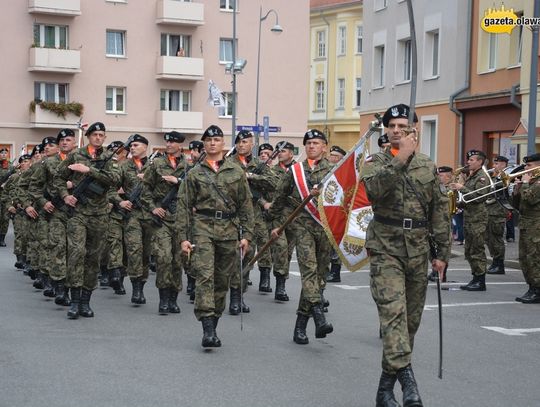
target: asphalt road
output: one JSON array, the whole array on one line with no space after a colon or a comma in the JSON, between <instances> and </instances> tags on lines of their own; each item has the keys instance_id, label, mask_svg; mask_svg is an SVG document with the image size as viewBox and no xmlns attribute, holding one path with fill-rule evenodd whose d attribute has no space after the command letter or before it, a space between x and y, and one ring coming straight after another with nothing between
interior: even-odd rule
<instances>
[{"instance_id":1,"label":"asphalt road","mask_svg":"<svg viewBox=\"0 0 540 407\"><path fill-rule=\"evenodd\" d=\"M153 275L146 288L147 304L137 308L129 303L130 286L126 296L115 296L111 289L97 289L91 301L96 317L88 319L67 320L66 308L57 306L32 287L31 280L13 267L12 238L10 233L7 247L0 250L0 406L50 406L61 407L130 406L163 406L167 405L237 407L373 406L380 370L381 345L378 335L377 313L368 288L369 276L366 269L355 273L343 273L341 284L329 284L326 294L331 303L327 319L334 324L334 333L323 339L315 339L313 321L308 324L309 346L293 344L292 338L300 281L296 262L286 286L292 301L282 304L274 303L272 294L259 294L256 289L258 275L252 275L254 283L245 297L252 313L244 314L242 331L239 316L225 315L219 322L218 333L223 343L221 348L209 351L201 349L202 328L193 315L193 308L184 292L180 296L181 315L157 315L158 297ZM472 293L455 290L457 283L450 283L451 290L443 291L444 353L444 380L438 379L438 321L436 289L430 285L422 324L416 339L413 365L425 407L540 406L539 352L540 346L540 305L522 305L513 300L526 290L520 270L512 269L503 276L488 277L488 290L484 293ZM465 282L469 280L468 269L462 258L455 258L450 267L450 280ZM397 385L396 395L401 398Z\"/></svg>"}]
</instances>

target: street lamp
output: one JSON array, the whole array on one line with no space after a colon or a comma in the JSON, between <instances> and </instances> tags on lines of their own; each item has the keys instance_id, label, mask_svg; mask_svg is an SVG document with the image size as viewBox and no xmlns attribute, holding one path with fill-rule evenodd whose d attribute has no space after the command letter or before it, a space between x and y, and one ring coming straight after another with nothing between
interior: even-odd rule
<instances>
[{"instance_id":1,"label":"street lamp","mask_svg":"<svg viewBox=\"0 0 540 407\"><path fill-rule=\"evenodd\" d=\"M261 32L262 22L267 19L271 12L274 14L276 19L275 25L271 28L271 32L278 34L283 33L283 28L279 25L277 12L273 9L270 9L263 17L262 6L260 8L259 28L258 45L257 75L256 82L256 94L255 117L255 124L257 127L255 134L255 149L258 149L259 143L259 124L258 120L259 98L260 64L261 42Z\"/></svg>"}]
</instances>

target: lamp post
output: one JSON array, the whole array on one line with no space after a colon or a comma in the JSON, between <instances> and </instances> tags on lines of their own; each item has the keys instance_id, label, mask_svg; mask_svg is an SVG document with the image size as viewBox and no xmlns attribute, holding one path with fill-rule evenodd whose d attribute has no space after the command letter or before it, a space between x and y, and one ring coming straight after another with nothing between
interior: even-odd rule
<instances>
[{"instance_id":1,"label":"lamp post","mask_svg":"<svg viewBox=\"0 0 540 407\"><path fill-rule=\"evenodd\" d=\"M257 151L259 144L259 124L258 120L259 98L260 67L261 41L261 32L262 22L267 19L271 12L274 14L276 19L275 25L271 28L271 32L278 34L280 34L283 30L278 21L278 14L274 9L270 9L263 17L262 6L260 8L259 28L258 43L257 75L256 78L256 93L255 116L255 125L257 126L257 130L255 132L255 145L254 147Z\"/></svg>"}]
</instances>

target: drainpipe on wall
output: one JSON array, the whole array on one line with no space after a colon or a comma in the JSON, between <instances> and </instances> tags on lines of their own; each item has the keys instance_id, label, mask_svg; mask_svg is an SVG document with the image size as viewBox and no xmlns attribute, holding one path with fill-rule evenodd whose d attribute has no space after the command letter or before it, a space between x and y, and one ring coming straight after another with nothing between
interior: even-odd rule
<instances>
[{"instance_id":1,"label":"drainpipe on wall","mask_svg":"<svg viewBox=\"0 0 540 407\"><path fill-rule=\"evenodd\" d=\"M326 68L325 91L325 121L324 132L330 143L330 135L328 129L328 107L329 97L328 99L329 91L329 71L330 65L329 67L330 36L330 24L324 15L322 10L320 10L320 15L322 19L327 25L327 32L328 38L326 42L327 44Z\"/></svg>"},{"instance_id":2,"label":"drainpipe on wall","mask_svg":"<svg viewBox=\"0 0 540 407\"><path fill-rule=\"evenodd\" d=\"M520 110L521 110L521 106L522 107L520 102L518 102L516 97L517 95L517 90L518 92L520 88L520 84L518 83L511 87L510 103L515 107Z\"/></svg>"},{"instance_id":3,"label":"drainpipe on wall","mask_svg":"<svg viewBox=\"0 0 540 407\"><path fill-rule=\"evenodd\" d=\"M471 42L472 30L472 0L468 0L467 8L470 12L467 13L467 30L466 53L466 80L464 86L452 94L450 95L449 104L449 109L459 117L458 138L458 155L459 163L463 157L463 113L455 107L455 98L470 87L470 74L471 70L470 63Z\"/></svg>"}]
</instances>

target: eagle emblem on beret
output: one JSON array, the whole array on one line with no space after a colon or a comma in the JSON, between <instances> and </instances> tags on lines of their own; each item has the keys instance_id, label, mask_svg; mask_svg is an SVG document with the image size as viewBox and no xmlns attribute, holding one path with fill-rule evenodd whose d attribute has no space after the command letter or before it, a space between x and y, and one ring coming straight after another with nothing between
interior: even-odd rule
<instances>
[{"instance_id":1,"label":"eagle emblem on beret","mask_svg":"<svg viewBox=\"0 0 540 407\"><path fill-rule=\"evenodd\" d=\"M394 117L398 117L399 115L399 109L396 107L395 107L391 109L391 115Z\"/></svg>"}]
</instances>

